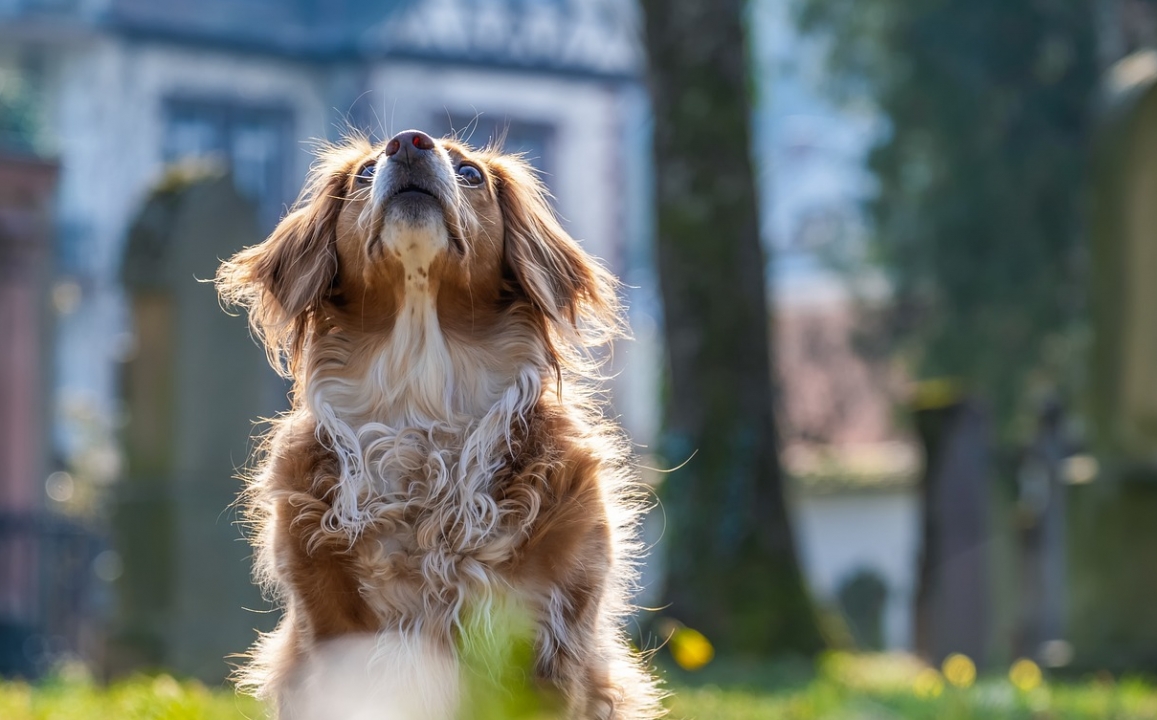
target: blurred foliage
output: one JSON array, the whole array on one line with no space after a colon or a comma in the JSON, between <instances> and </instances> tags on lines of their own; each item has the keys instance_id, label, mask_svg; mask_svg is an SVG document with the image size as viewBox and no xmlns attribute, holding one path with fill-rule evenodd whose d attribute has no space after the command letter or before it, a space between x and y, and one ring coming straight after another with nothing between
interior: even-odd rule
<instances>
[{"instance_id":1,"label":"blurred foliage","mask_svg":"<svg viewBox=\"0 0 1157 720\"><path fill-rule=\"evenodd\" d=\"M797 667L780 663L757 665L705 677L701 683L676 675L668 704L672 720L695 718L721 720L861 720L869 718L908 720L1157 720L1157 686L1137 679L1116 680L1107 674L1072 682L1050 682L1030 660L1018 660L1005 675L983 676L960 687L944 680L939 671L905 655L857 655L834 653L824 656L812 672L800 673ZM81 673L73 672L34 687L20 682L0 683L0 718L15 720L134 718L141 720L238 720L265 717L260 705L227 689L211 689L196 682L181 682L167 675L152 677L139 676L102 687ZM955 663L966 670L970 661L958 657Z\"/></svg>"},{"instance_id":2,"label":"blurred foliage","mask_svg":"<svg viewBox=\"0 0 1157 720\"><path fill-rule=\"evenodd\" d=\"M15 75L0 73L0 152L19 154L44 154L43 123L40 112L40 106L27 84Z\"/></svg>"},{"instance_id":3,"label":"blurred foliage","mask_svg":"<svg viewBox=\"0 0 1157 720\"><path fill-rule=\"evenodd\" d=\"M1034 402L1045 394L1073 392L1071 357L1079 346L1084 315L1083 186L1090 142L1093 93L1097 74L1092 0L934 0L914 3L903 0L800 0L797 20L802 30L824 39L838 98L870 99L887 124L868 158L878 189L868 208L874 226L869 253L892 283L893 301L883 318L879 351L903 353L921 377L955 376L993 402L1003 437L1023 429Z\"/></svg>"},{"instance_id":4,"label":"blurred foliage","mask_svg":"<svg viewBox=\"0 0 1157 720\"><path fill-rule=\"evenodd\" d=\"M535 679L535 628L530 613L517 603L496 603L485 608L473 608L467 614L458 645L464 698L461 720L548 720L561 714L562 698L548 692Z\"/></svg>"}]
</instances>

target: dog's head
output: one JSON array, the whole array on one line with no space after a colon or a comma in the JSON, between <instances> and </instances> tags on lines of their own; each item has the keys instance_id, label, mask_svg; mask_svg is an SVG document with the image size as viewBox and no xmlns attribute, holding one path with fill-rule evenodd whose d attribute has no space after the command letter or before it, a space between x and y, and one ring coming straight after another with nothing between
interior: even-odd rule
<instances>
[{"instance_id":1,"label":"dog's head","mask_svg":"<svg viewBox=\"0 0 1157 720\"><path fill-rule=\"evenodd\" d=\"M621 328L614 279L562 229L533 170L520 158L491 150L478 151L451 139L436 140L419 131L406 131L379 145L357 137L323 149L298 202L265 242L243 250L221 266L216 282L224 300L248 308L252 327L265 342L275 366L285 374L293 374L311 333L345 332L388 337L401 313L431 306L443 331L471 341L480 341L499 324L517 319L540 330L555 368L571 364L574 351L612 338Z\"/></svg>"}]
</instances>

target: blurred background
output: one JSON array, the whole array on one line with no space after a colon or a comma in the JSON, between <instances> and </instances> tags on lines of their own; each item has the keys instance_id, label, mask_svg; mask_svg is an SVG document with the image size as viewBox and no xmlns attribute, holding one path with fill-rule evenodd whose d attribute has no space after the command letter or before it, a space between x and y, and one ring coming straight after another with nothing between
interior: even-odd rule
<instances>
[{"instance_id":1,"label":"blurred background","mask_svg":"<svg viewBox=\"0 0 1157 720\"><path fill-rule=\"evenodd\" d=\"M754 0L749 3L635 3L631 0L169 0L0 0L0 674L38 678L63 661L81 661L104 677L154 667L216 683L277 612L249 582L249 552L232 506L259 421L287 408L286 389L248 335L244 318L223 314L209 283L219 260L269 233L303 182L313 142L360 127L383 139L410 126L521 152L541 171L569 231L625 280L634 339L616 348L612 399L660 502L646 524L653 551L643 573L639 636L688 670L721 657L811 656L825 648L911 652L934 664L960 653L985 669L1023 658L1060 672L1157 670L1157 283L1157 6L1149 0ZM694 390L694 377L743 377L742 350L710 353L710 331L691 331L699 372L685 375L689 323L708 321L671 280L690 270L722 292L735 277L724 311L755 322L724 333L752 340L770 389L749 385L755 420L692 427L685 398L729 412L726 381ZM698 11L733 19L736 35L717 34L739 64L678 34ZM665 55L725 72L729 95L694 94ZM679 147L700 157L737 152L739 174L680 165ZM735 255L727 218L750 218L751 253ZM694 178L694 207L670 213L682 173ZM714 257L754 273L742 283ZM699 23L704 39L725 24ZM678 242L704 253L677 256Z\"/></svg>"}]
</instances>

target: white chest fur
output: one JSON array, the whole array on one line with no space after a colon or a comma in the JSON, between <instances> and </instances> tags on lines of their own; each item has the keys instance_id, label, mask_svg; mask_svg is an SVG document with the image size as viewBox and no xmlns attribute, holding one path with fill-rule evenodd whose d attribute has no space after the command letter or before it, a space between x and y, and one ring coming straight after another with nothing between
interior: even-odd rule
<instances>
[{"instance_id":1,"label":"white chest fur","mask_svg":"<svg viewBox=\"0 0 1157 720\"><path fill-rule=\"evenodd\" d=\"M488 603L495 585L494 569L510 558L538 511L523 501L501 500L492 490L509 457L512 429L522 423L541 395L541 344L533 333L515 326L478 344L448 342L439 326L433 301L427 293L408 292L392 334L377 346L357 347L338 334L321 338L313 351L313 365L306 384L305 403L317 422L318 438L338 457L339 475L332 506L323 519L327 531L342 533L358 543L357 565L363 593L383 617L405 624L408 618L429 617L434 606L442 609L446 623L457 624L468 602ZM350 373L353 367L367 368L364 372Z\"/></svg>"}]
</instances>

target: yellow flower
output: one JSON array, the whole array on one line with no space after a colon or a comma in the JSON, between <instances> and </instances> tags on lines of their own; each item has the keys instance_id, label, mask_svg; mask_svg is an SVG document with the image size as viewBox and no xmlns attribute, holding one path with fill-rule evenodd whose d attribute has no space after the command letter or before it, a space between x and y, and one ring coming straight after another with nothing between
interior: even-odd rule
<instances>
[{"instance_id":1,"label":"yellow flower","mask_svg":"<svg viewBox=\"0 0 1157 720\"><path fill-rule=\"evenodd\" d=\"M976 667L972 660L963 654L952 654L947 657L942 664L942 671L945 678L953 685L959 688L969 688L976 680Z\"/></svg>"},{"instance_id":2,"label":"yellow flower","mask_svg":"<svg viewBox=\"0 0 1157 720\"><path fill-rule=\"evenodd\" d=\"M913 680L913 693L918 697L922 699L929 699L939 697L943 690L943 681L939 672L932 668L924 668L916 674Z\"/></svg>"},{"instance_id":3,"label":"yellow flower","mask_svg":"<svg viewBox=\"0 0 1157 720\"><path fill-rule=\"evenodd\" d=\"M714 658L714 648L708 639L701 633L693 629L685 627L680 627L670 636L669 645L671 653L676 663L682 668L689 671L694 671L703 667Z\"/></svg>"},{"instance_id":4,"label":"yellow flower","mask_svg":"<svg viewBox=\"0 0 1157 720\"><path fill-rule=\"evenodd\" d=\"M170 674L160 674L153 679L152 684L152 691L155 696L162 698L176 698L180 696L182 691L179 683Z\"/></svg>"},{"instance_id":5,"label":"yellow flower","mask_svg":"<svg viewBox=\"0 0 1157 720\"><path fill-rule=\"evenodd\" d=\"M1014 662L1009 671L1009 679L1018 689L1024 692L1032 691L1041 685L1043 681L1042 673L1038 665L1030 659L1021 658Z\"/></svg>"},{"instance_id":6,"label":"yellow flower","mask_svg":"<svg viewBox=\"0 0 1157 720\"><path fill-rule=\"evenodd\" d=\"M953 378L944 377L926 380L917 383L912 402L915 410L929 410L942 408L950 406L958 402L963 394L960 382Z\"/></svg>"}]
</instances>

